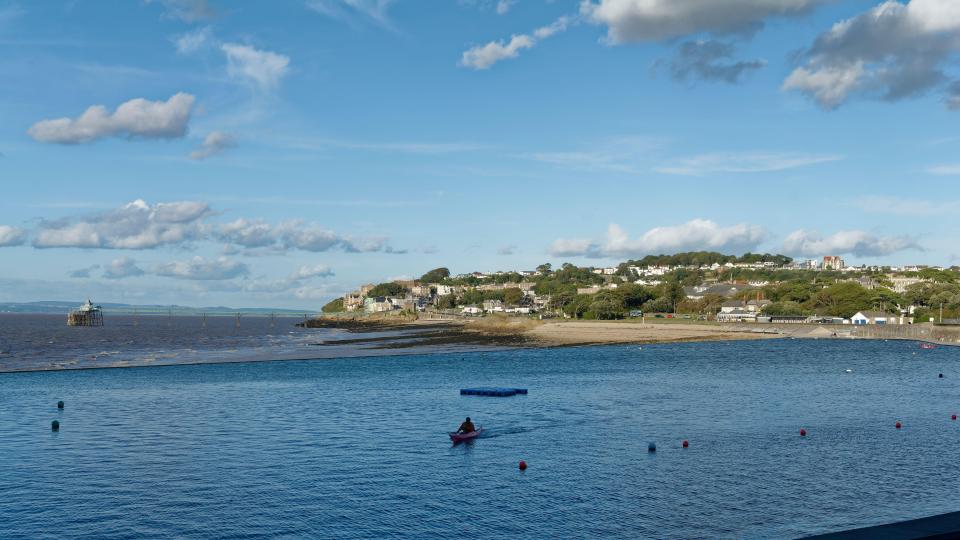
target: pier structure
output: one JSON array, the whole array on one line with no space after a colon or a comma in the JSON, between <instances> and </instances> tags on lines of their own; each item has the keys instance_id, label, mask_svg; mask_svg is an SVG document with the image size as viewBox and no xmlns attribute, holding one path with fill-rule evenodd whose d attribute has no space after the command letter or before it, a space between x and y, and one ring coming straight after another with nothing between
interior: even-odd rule
<instances>
[{"instance_id":1,"label":"pier structure","mask_svg":"<svg viewBox=\"0 0 960 540\"><path fill-rule=\"evenodd\" d=\"M103 318L101 306L92 304L89 298L86 303L81 306L77 309L70 312L67 317L67 322L68 326L75 326L96 327L103 326Z\"/></svg>"}]
</instances>

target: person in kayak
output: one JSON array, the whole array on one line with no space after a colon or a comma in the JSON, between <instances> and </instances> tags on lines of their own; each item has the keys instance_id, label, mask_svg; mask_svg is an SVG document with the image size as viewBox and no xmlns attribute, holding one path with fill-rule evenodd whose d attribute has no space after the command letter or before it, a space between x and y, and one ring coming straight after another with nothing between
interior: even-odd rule
<instances>
[{"instance_id":1,"label":"person in kayak","mask_svg":"<svg viewBox=\"0 0 960 540\"><path fill-rule=\"evenodd\" d=\"M457 433L470 433L476 431L476 429L470 418L471 417L467 417L463 423L459 426Z\"/></svg>"}]
</instances>

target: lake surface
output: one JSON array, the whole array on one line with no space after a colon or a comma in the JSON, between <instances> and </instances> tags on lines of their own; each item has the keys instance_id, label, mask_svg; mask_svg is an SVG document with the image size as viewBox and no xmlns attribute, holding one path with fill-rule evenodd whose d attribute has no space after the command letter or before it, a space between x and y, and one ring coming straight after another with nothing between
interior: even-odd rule
<instances>
[{"instance_id":1,"label":"lake surface","mask_svg":"<svg viewBox=\"0 0 960 540\"><path fill-rule=\"evenodd\" d=\"M747 342L570 348L366 358L0 374L0 538L224 538L307 537L347 539L472 537L479 538L787 538L960 510L960 423L949 418L960 411L960 349L921 350L911 342L768 340ZM458 389L476 384L528 387L528 396L493 398L459 396ZM487 428L486 437L452 447L446 435L467 415ZM516 467L521 458L530 465L524 473ZM49 430L54 419L61 421L59 433ZM654 455L646 451L651 440L659 447Z\"/></svg>"}]
</instances>

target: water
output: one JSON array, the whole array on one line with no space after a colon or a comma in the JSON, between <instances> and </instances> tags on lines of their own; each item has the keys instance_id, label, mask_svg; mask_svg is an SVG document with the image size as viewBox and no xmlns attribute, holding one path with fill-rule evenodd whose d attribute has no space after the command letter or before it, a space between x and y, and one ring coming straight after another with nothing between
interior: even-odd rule
<instances>
[{"instance_id":1,"label":"water","mask_svg":"<svg viewBox=\"0 0 960 540\"><path fill-rule=\"evenodd\" d=\"M234 317L164 316L135 316L106 315L106 326L94 328L66 326L64 315L0 314L0 372L60 369L72 369L224 362L239 362L281 359L308 359L384 355L409 354L411 349L386 349L375 344L336 343L357 336L343 330L331 329L305 329L294 326L302 319L258 316L242 316L238 323ZM417 331L364 332L363 338L414 336ZM424 346L413 349L426 352L478 349L453 346Z\"/></svg>"},{"instance_id":2,"label":"water","mask_svg":"<svg viewBox=\"0 0 960 540\"><path fill-rule=\"evenodd\" d=\"M348 539L473 537L480 538L786 538L960 510L960 424L949 419L959 409L960 349L922 350L910 342L774 340L770 341L548 349L389 357L0 374L0 538L216 538L307 537ZM528 396L493 398L459 396L458 389L471 384L529 387ZM488 429L485 438L452 447L446 436L467 414ZM58 434L48 428L55 418L62 423ZM657 442L657 453L648 455L647 442ZM516 468L521 458L531 466L523 473Z\"/></svg>"}]
</instances>

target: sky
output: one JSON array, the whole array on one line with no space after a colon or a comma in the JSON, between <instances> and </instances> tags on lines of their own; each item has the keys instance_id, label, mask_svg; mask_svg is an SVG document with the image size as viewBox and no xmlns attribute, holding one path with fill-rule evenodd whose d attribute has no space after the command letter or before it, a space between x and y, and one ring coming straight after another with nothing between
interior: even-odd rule
<instances>
[{"instance_id":1,"label":"sky","mask_svg":"<svg viewBox=\"0 0 960 540\"><path fill-rule=\"evenodd\" d=\"M960 193L960 3L953 0L868 1L850 0L590 0L280 0L242 3L223 0L0 0L0 301L62 300L315 309L358 284L417 276L439 265L460 272L531 269L544 262L604 266L645 255L704 249L727 253L776 252L802 259L840 254L850 264L959 264Z\"/></svg>"}]
</instances>

